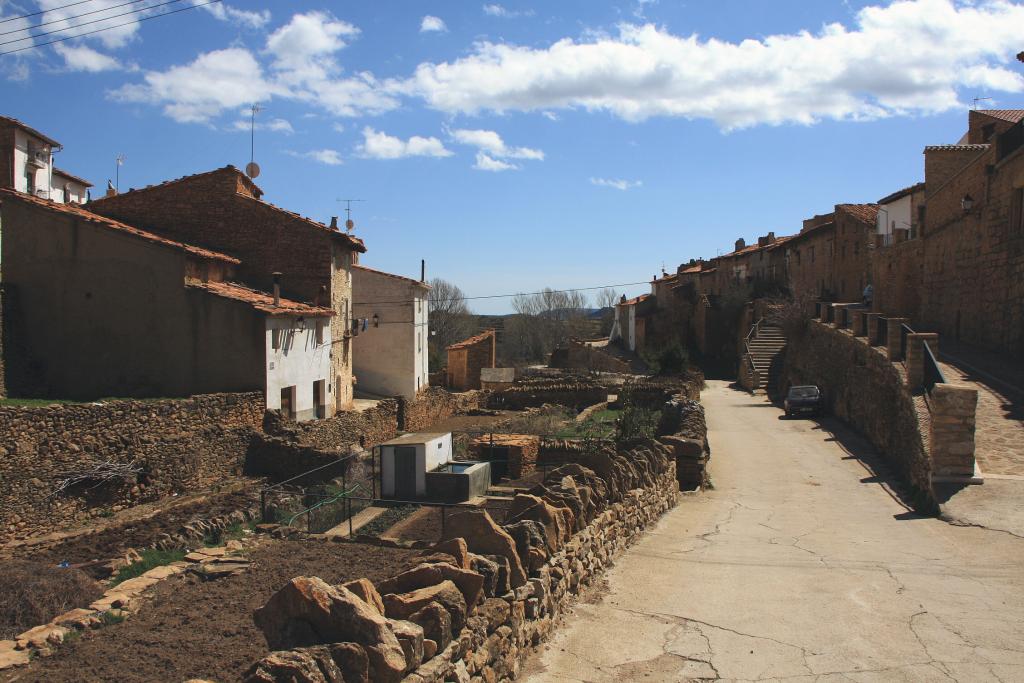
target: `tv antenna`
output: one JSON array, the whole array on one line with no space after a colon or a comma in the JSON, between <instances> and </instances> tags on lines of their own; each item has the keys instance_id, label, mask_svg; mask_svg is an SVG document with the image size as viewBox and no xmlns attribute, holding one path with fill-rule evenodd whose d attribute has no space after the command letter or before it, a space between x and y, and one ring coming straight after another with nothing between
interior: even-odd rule
<instances>
[{"instance_id":1,"label":"tv antenna","mask_svg":"<svg viewBox=\"0 0 1024 683\"><path fill-rule=\"evenodd\" d=\"M121 166L123 166L127 158L124 153L118 153L115 158L115 190L119 192L119 170Z\"/></svg>"},{"instance_id":2,"label":"tv antenna","mask_svg":"<svg viewBox=\"0 0 1024 683\"><path fill-rule=\"evenodd\" d=\"M345 223L347 231L351 232L354 227L354 223L351 218L351 202L362 202L367 200L361 199L337 199L337 201L346 203L345 211L346 213L346 223Z\"/></svg>"},{"instance_id":3,"label":"tv antenna","mask_svg":"<svg viewBox=\"0 0 1024 683\"><path fill-rule=\"evenodd\" d=\"M250 107L251 118L250 121L250 135L251 139L250 160L246 167L246 175L253 179L259 176L260 170L254 159L254 142L255 120L256 115L265 109L258 103L253 103Z\"/></svg>"},{"instance_id":4,"label":"tv antenna","mask_svg":"<svg viewBox=\"0 0 1024 683\"><path fill-rule=\"evenodd\" d=\"M992 98L990 97L974 97L973 100L973 109L976 110L978 109L978 102L981 101L988 100L992 100Z\"/></svg>"}]
</instances>

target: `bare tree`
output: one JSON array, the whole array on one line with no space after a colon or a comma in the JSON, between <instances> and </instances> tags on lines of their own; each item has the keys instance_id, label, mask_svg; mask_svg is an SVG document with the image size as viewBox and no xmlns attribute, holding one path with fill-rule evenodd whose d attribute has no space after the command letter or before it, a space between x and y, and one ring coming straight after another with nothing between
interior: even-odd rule
<instances>
[{"instance_id":1,"label":"bare tree","mask_svg":"<svg viewBox=\"0 0 1024 683\"><path fill-rule=\"evenodd\" d=\"M516 315L507 322L505 333L505 351L513 360L535 362L544 361L553 349L569 337L585 335L588 329L587 320L588 299L579 291L559 291L546 288L533 295L520 294L513 298L512 303Z\"/></svg>"},{"instance_id":2,"label":"bare tree","mask_svg":"<svg viewBox=\"0 0 1024 683\"><path fill-rule=\"evenodd\" d=\"M435 278L430 281L431 289L428 298L429 330L429 365L433 369L441 368L446 362L446 350L449 345L459 342L473 333L473 318L465 300L465 295L459 287L443 279Z\"/></svg>"},{"instance_id":3,"label":"bare tree","mask_svg":"<svg viewBox=\"0 0 1024 683\"><path fill-rule=\"evenodd\" d=\"M606 336L610 334L614 322L615 314L615 306L619 303L620 297L619 293L615 290L610 288L606 288L599 291L596 296L596 303L598 308L601 309L601 332L602 336Z\"/></svg>"}]
</instances>

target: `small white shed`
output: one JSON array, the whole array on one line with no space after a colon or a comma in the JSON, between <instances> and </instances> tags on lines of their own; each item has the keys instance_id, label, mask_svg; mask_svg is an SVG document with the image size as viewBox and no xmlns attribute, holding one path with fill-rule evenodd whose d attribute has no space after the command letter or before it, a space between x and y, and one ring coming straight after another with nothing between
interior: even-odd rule
<instances>
[{"instance_id":1,"label":"small white shed","mask_svg":"<svg viewBox=\"0 0 1024 683\"><path fill-rule=\"evenodd\" d=\"M382 497L400 500L413 500L427 496L426 472L434 470L452 461L452 434L448 433L410 433L380 444L381 482Z\"/></svg>"}]
</instances>

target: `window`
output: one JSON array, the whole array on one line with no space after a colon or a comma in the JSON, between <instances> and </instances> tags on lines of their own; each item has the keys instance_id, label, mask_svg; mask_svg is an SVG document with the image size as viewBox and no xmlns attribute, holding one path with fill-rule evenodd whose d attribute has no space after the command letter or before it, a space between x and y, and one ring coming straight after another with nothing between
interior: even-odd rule
<instances>
[{"instance_id":1,"label":"window","mask_svg":"<svg viewBox=\"0 0 1024 683\"><path fill-rule=\"evenodd\" d=\"M318 380L313 383L313 403L317 419L324 419L326 416L326 403L325 380Z\"/></svg>"},{"instance_id":2,"label":"window","mask_svg":"<svg viewBox=\"0 0 1024 683\"><path fill-rule=\"evenodd\" d=\"M315 340L317 345L322 345L324 342L324 323L322 320L318 320L315 325Z\"/></svg>"},{"instance_id":3,"label":"window","mask_svg":"<svg viewBox=\"0 0 1024 683\"><path fill-rule=\"evenodd\" d=\"M294 420L295 416L295 386L291 386L280 389L280 413L287 418Z\"/></svg>"},{"instance_id":4,"label":"window","mask_svg":"<svg viewBox=\"0 0 1024 683\"><path fill-rule=\"evenodd\" d=\"M859 242L855 242L854 245L854 255L859 255Z\"/></svg>"},{"instance_id":5,"label":"window","mask_svg":"<svg viewBox=\"0 0 1024 683\"><path fill-rule=\"evenodd\" d=\"M812 245L809 250L810 254L810 262L813 264L815 261L815 249Z\"/></svg>"},{"instance_id":6,"label":"window","mask_svg":"<svg viewBox=\"0 0 1024 683\"><path fill-rule=\"evenodd\" d=\"M35 170L28 167L27 166L25 171L26 189L26 193L31 194L35 194L36 187L35 178L36 175Z\"/></svg>"},{"instance_id":7,"label":"window","mask_svg":"<svg viewBox=\"0 0 1024 683\"><path fill-rule=\"evenodd\" d=\"M281 347L281 343L282 329L274 327L276 328L272 328L271 334L272 340L272 350L279 350Z\"/></svg>"}]
</instances>

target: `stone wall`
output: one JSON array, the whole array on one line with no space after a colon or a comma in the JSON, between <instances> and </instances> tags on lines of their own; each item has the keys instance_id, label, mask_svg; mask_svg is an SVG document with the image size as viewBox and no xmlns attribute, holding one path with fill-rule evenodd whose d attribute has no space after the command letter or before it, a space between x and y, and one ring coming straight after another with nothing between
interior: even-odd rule
<instances>
[{"instance_id":1,"label":"stone wall","mask_svg":"<svg viewBox=\"0 0 1024 683\"><path fill-rule=\"evenodd\" d=\"M883 311L889 315L905 317L915 321L919 319L921 307L921 296L920 287L923 276L923 240L915 239L875 249L872 255L873 297L872 307L877 311Z\"/></svg>"},{"instance_id":2,"label":"stone wall","mask_svg":"<svg viewBox=\"0 0 1024 683\"><path fill-rule=\"evenodd\" d=\"M552 352L549 366L555 368L562 368L566 369L579 368L596 371L619 373L627 374L633 372L629 363L608 353L602 349L592 347L581 341L573 339L568 342L567 348L557 349Z\"/></svg>"},{"instance_id":3,"label":"stone wall","mask_svg":"<svg viewBox=\"0 0 1024 683\"><path fill-rule=\"evenodd\" d=\"M416 399L412 401L400 400L399 428L404 431L420 431L456 415L464 414L472 410L481 408L486 401L486 395L477 390L460 393L452 393L437 387L428 387L417 395Z\"/></svg>"},{"instance_id":4,"label":"stone wall","mask_svg":"<svg viewBox=\"0 0 1024 683\"><path fill-rule=\"evenodd\" d=\"M89 404L64 404L47 407L0 407L0 520L0 542L65 528L87 519L170 495L206 487L241 473L252 431L259 428L264 413L262 393L214 394L176 400L142 401L131 400ZM68 473L102 462L135 463L141 470L129 481L118 481L93 488L79 487L57 497L50 497Z\"/></svg>"},{"instance_id":5,"label":"stone wall","mask_svg":"<svg viewBox=\"0 0 1024 683\"><path fill-rule=\"evenodd\" d=\"M517 410L549 404L560 405L581 409L607 400L608 390L601 386L579 383L556 383L528 383L519 385L503 391L493 392L488 398L488 407L504 409Z\"/></svg>"},{"instance_id":6,"label":"stone wall","mask_svg":"<svg viewBox=\"0 0 1024 683\"><path fill-rule=\"evenodd\" d=\"M294 434L294 439L302 444L323 449L346 450L346 446L357 445L367 448L391 439L397 435L399 428L399 399L384 399L375 406L363 411L353 411L339 412L329 419L288 424L286 428ZM276 430L268 429L268 433L275 433Z\"/></svg>"},{"instance_id":7,"label":"stone wall","mask_svg":"<svg viewBox=\"0 0 1024 683\"><path fill-rule=\"evenodd\" d=\"M887 458L909 486L916 506L923 511L933 510L934 500L931 488L931 466L922 438L917 410L898 368L891 363L883 352L848 334L812 320L801 334L791 335L788 341L782 375L782 387L814 383L820 387L828 411L859 431Z\"/></svg>"}]
</instances>

